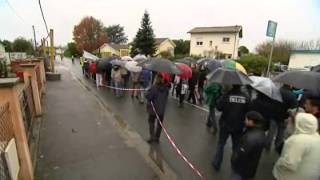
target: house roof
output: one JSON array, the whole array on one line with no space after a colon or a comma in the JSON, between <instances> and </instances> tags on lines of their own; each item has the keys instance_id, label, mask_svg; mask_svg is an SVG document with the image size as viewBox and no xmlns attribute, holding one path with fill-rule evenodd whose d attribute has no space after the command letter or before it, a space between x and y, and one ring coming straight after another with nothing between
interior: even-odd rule
<instances>
[{"instance_id":1,"label":"house roof","mask_svg":"<svg viewBox=\"0 0 320 180\"><path fill-rule=\"evenodd\" d=\"M196 33L240 33L240 37L242 37L242 26L235 25L237 26L224 26L208 27L196 27L187 32L191 34Z\"/></svg>"},{"instance_id":2,"label":"house roof","mask_svg":"<svg viewBox=\"0 0 320 180\"><path fill-rule=\"evenodd\" d=\"M129 49L129 45L125 44L117 44L111 43L107 45L111 46L113 49L117 50L124 49Z\"/></svg>"},{"instance_id":3,"label":"house roof","mask_svg":"<svg viewBox=\"0 0 320 180\"><path fill-rule=\"evenodd\" d=\"M170 38L155 38L155 43L156 45L160 45L162 43L166 40Z\"/></svg>"},{"instance_id":4,"label":"house roof","mask_svg":"<svg viewBox=\"0 0 320 180\"><path fill-rule=\"evenodd\" d=\"M318 50L292 50L291 49L290 54L320 54L320 49Z\"/></svg>"}]
</instances>

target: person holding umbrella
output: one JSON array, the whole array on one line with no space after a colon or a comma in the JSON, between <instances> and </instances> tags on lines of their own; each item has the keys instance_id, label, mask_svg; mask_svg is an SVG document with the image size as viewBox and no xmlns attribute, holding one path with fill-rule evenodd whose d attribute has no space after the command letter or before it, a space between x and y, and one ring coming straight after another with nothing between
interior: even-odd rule
<instances>
[{"instance_id":1,"label":"person holding umbrella","mask_svg":"<svg viewBox=\"0 0 320 180\"><path fill-rule=\"evenodd\" d=\"M204 92L206 96L206 103L208 104L209 108L209 113L206 125L210 130L211 126L213 129L213 134L217 134L216 133L218 129L216 119L215 110L217 103L217 101L221 95L222 87L222 86L216 83L212 83L205 86Z\"/></svg>"},{"instance_id":2,"label":"person holding umbrella","mask_svg":"<svg viewBox=\"0 0 320 180\"><path fill-rule=\"evenodd\" d=\"M223 160L224 147L230 135L232 139L232 150L235 151L244 128L245 115L248 110L250 99L246 94L241 91L241 86L251 84L252 82L247 75L235 69L219 68L217 70L211 73L207 77L209 83L217 83L227 85L232 85L232 89L221 97L217 104L217 109L222 112L219 123L219 138L215 156L212 165L216 171L219 171Z\"/></svg>"},{"instance_id":3,"label":"person holding umbrella","mask_svg":"<svg viewBox=\"0 0 320 180\"><path fill-rule=\"evenodd\" d=\"M192 77L190 78L188 82L189 84L189 96L187 100L188 101L190 102L192 98L192 103L195 104L196 104L197 100L196 102L196 87L198 83L199 73L198 73L196 64L192 64L191 69L192 67Z\"/></svg>"},{"instance_id":4,"label":"person holding umbrella","mask_svg":"<svg viewBox=\"0 0 320 180\"><path fill-rule=\"evenodd\" d=\"M146 141L149 143L159 143L159 139L161 134L162 128L159 122L158 121L159 119L162 123L163 122L169 91L169 89L167 85L168 82L166 76L170 76L169 74L163 73L159 73L156 77L154 85L148 91L146 94L147 104L147 111L149 115L148 121L149 125L149 130L150 138ZM158 120L156 119L159 118Z\"/></svg>"}]
</instances>

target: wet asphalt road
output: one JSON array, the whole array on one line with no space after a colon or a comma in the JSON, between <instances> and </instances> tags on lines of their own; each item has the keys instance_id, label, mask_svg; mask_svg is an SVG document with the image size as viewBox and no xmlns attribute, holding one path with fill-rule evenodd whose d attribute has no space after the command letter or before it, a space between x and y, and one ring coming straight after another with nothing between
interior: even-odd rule
<instances>
[{"instance_id":1,"label":"wet asphalt road","mask_svg":"<svg viewBox=\"0 0 320 180\"><path fill-rule=\"evenodd\" d=\"M198 167L205 177L207 179L214 179L219 180L230 179L230 177L232 172L230 164L231 146L230 139L225 147L224 163L223 163L220 172L215 172L211 165L218 137L208 132L205 125L206 121L207 112L198 108L189 105L185 105L184 108L179 108L176 100L169 98L164 123L169 133L185 155L189 159ZM73 65L65 60L64 65L70 68L74 75L78 77L90 87L99 97L103 98L111 109L117 116L125 121L144 138L148 139L148 132L147 115L145 105L141 105L137 100L131 98L129 94L121 98L116 98L111 90L106 88L101 88L97 90L94 83L83 78L78 61ZM176 153L163 134L162 134L160 139L161 143L155 146L155 149L161 157L157 159L157 164L161 164L161 161L165 161L174 172L175 172L179 179L187 180L200 179L185 163ZM255 180L272 180L272 170L273 164L276 160L277 156L275 153L264 153L259 165Z\"/></svg>"}]
</instances>

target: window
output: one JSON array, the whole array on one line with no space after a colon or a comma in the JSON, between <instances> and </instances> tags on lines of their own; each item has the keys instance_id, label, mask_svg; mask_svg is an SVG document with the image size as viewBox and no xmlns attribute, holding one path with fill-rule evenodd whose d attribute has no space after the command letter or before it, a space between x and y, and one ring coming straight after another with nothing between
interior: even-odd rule
<instances>
[{"instance_id":1,"label":"window","mask_svg":"<svg viewBox=\"0 0 320 180\"><path fill-rule=\"evenodd\" d=\"M209 46L211 46L212 48L213 42L211 41L209 41Z\"/></svg>"},{"instance_id":2,"label":"window","mask_svg":"<svg viewBox=\"0 0 320 180\"><path fill-rule=\"evenodd\" d=\"M230 42L230 38L228 37L223 37L223 42Z\"/></svg>"},{"instance_id":3,"label":"window","mask_svg":"<svg viewBox=\"0 0 320 180\"><path fill-rule=\"evenodd\" d=\"M203 44L203 42L201 41L197 41L196 44L198 46L202 46Z\"/></svg>"}]
</instances>

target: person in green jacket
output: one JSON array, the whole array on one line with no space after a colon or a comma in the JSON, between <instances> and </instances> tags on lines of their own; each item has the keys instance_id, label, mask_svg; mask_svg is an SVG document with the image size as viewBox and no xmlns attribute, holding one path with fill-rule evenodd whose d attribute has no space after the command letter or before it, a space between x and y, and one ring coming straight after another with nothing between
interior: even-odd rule
<instances>
[{"instance_id":1,"label":"person in green jacket","mask_svg":"<svg viewBox=\"0 0 320 180\"><path fill-rule=\"evenodd\" d=\"M206 125L207 125L208 128L213 128L213 133L216 134L218 127L217 129L217 124L215 116L215 109L217 102L218 98L221 96L221 92L222 88L221 85L214 83L206 85L204 90L206 97L206 104L208 104L209 108L209 113Z\"/></svg>"}]
</instances>

